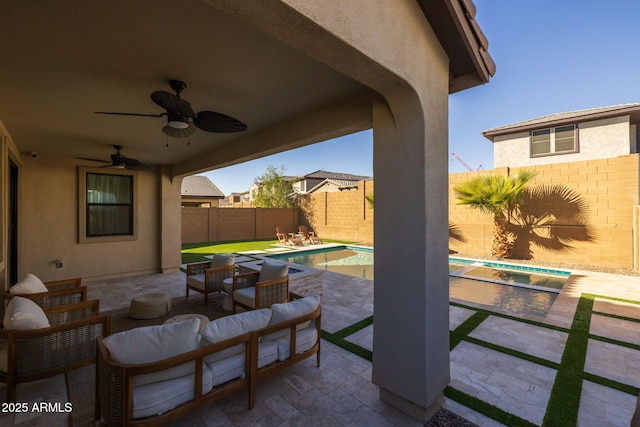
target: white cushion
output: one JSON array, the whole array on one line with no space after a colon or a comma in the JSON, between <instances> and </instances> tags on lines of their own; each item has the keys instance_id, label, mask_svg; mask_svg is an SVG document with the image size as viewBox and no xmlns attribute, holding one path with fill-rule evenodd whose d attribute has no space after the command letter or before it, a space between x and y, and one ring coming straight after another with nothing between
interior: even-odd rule
<instances>
[{"instance_id":1,"label":"white cushion","mask_svg":"<svg viewBox=\"0 0 640 427\"><path fill-rule=\"evenodd\" d=\"M6 308L3 323L5 329L12 330L28 330L45 328L50 327L49 321L41 307L31 300L19 296L12 298Z\"/></svg>"},{"instance_id":2,"label":"white cushion","mask_svg":"<svg viewBox=\"0 0 640 427\"><path fill-rule=\"evenodd\" d=\"M210 268L224 267L233 265L235 262L235 255L229 254L214 254L210 265L212 267Z\"/></svg>"},{"instance_id":3,"label":"white cushion","mask_svg":"<svg viewBox=\"0 0 640 427\"><path fill-rule=\"evenodd\" d=\"M198 347L198 335L200 320L194 317L183 321L164 325L141 327L107 336L103 341L114 361L125 364L144 364L163 360L194 350ZM155 382L163 381L188 375L194 373L194 364L189 362L172 368L151 374L142 375L134 377L134 385L138 386Z\"/></svg>"},{"instance_id":4,"label":"white cushion","mask_svg":"<svg viewBox=\"0 0 640 427\"><path fill-rule=\"evenodd\" d=\"M244 378L245 374L245 358L244 354L237 354L211 363L207 363L207 367L211 370L213 378L213 385L217 386L233 379L241 377Z\"/></svg>"},{"instance_id":5,"label":"white cushion","mask_svg":"<svg viewBox=\"0 0 640 427\"><path fill-rule=\"evenodd\" d=\"M18 283L11 287L10 286L9 292L14 295L27 294L34 294L39 293L48 292L48 289L41 280L34 275L28 272Z\"/></svg>"},{"instance_id":6,"label":"white cushion","mask_svg":"<svg viewBox=\"0 0 640 427\"><path fill-rule=\"evenodd\" d=\"M265 260L262 265L259 276L258 282L261 282L273 280L285 277L288 273L288 264L274 263Z\"/></svg>"},{"instance_id":7,"label":"white cushion","mask_svg":"<svg viewBox=\"0 0 640 427\"><path fill-rule=\"evenodd\" d=\"M306 297L285 303L279 303L271 305L272 315L269 325L280 323L308 314L312 313L317 309L320 304L320 298L316 295L311 295ZM264 337L265 340L274 340L289 335L290 328L279 330ZM301 323L296 326L296 330L300 330L305 328L310 325L311 321L307 321Z\"/></svg>"},{"instance_id":8,"label":"white cushion","mask_svg":"<svg viewBox=\"0 0 640 427\"><path fill-rule=\"evenodd\" d=\"M271 310L267 309L260 309L241 313L216 319L212 321L204 327L201 334L203 339L203 344L209 343L214 344L246 333L267 326L271 317ZM246 350L244 344L237 345L214 353L205 357L206 363L212 363L238 353L242 353Z\"/></svg>"},{"instance_id":9,"label":"white cushion","mask_svg":"<svg viewBox=\"0 0 640 427\"><path fill-rule=\"evenodd\" d=\"M205 289L205 274L198 274L196 275L191 275L187 276L187 280L186 280L188 285L203 290Z\"/></svg>"},{"instance_id":10,"label":"white cushion","mask_svg":"<svg viewBox=\"0 0 640 427\"><path fill-rule=\"evenodd\" d=\"M274 362L278 359L278 347L277 342L274 341L270 342L260 342L258 345L258 363L257 367L260 368Z\"/></svg>"},{"instance_id":11,"label":"white cushion","mask_svg":"<svg viewBox=\"0 0 640 427\"><path fill-rule=\"evenodd\" d=\"M188 375L166 381L143 385L134 388L133 393L133 418L140 418L163 413L193 399L195 386L194 375ZM203 395L209 392L212 388L212 375L210 370L203 366L203 380L202 391Z\"/></svg>"},{"instance_id":12,"label":"white cushion","mask_svg":"<svg viewBox=\"0 0 640 427\"><path fill-rule=\"evenodd\" d=\"M233 299L240 303L252 308L255 308L255 294L256 288L253 286L249 286L251 287L241 288L236 290L233 294Z\"/></svg>"},{"instance_id":13,"label":"white cushion","mask_svg":"<svg viewBox=\"0 0 640 427\"><path fill-rule=\"evenodd\" d=\"M310 349L317 342L318 338L317 330L315 325L311 325L303 330L296 331L296 354L299 354ZM278 360L282 361L288 359L290 356L290 340L289 336L280 338L276 341L278 349Z\"/></svg>"}]
</instances>

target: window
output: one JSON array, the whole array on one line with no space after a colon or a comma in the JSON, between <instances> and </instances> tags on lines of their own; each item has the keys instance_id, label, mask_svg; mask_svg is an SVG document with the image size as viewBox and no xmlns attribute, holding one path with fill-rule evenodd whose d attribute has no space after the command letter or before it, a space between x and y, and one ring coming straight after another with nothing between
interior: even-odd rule
<instances>
[{"instance_id":1,"label":"window","mask_svg":"<svg viewBox=\"0 0 640 427\"><path fill-rule=\"evenodd\" d=\"M106 173L102 170L86 168L80 168L79 179L79 239L80 243L109 241L136 240L136 205L134 196L136 185L136 174L129 171L110 171Z\"/></svg>"},{"instance_id":2,"label":"window","mask_svg":"<svg viewBox=\"0 0 640 427\"><path fill-rule=\"evenodd\" d=\"M536 130L531 132L531 157L541 156L553 154L558 154L573 153L578 151L577 136L577 129L575 125L569 125L565 126Z\"/></svg>"}]
</instances>

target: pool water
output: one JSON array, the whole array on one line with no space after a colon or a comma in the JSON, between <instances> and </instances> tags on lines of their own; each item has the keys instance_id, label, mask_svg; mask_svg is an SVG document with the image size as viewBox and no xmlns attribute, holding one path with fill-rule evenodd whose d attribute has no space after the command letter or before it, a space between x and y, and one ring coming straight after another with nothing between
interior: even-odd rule
<instances>
[{"instance_id":1,"label":"pool water","mask_svg":"<svg viewBox=\"0 0 640 427\"><path fill-rule=\"evenodd\" d=\"M449 262L449 280L450 298L515 315L521 314L544 317L555 301L571 272L566 271L486 261L482 261L450 257ZM314 268L371 280L374 280L373 257L373 249L347 246L299 252L293 252L269 255L269 257Z\"/></svg>"},{"instance_id":2,"label":"pool water","mask_svg":"<svg viewBox=\"0 0 640 427\"><path fill-rule=\"evenodd\" d=\"M320 249L294 253L286 253L270 255L269 257L283 261L298 264L336 273L373 280L374 279L373 256L374 254L372 249L348 246L340 246L342 247Z\"/></svg>"}]
</instances>

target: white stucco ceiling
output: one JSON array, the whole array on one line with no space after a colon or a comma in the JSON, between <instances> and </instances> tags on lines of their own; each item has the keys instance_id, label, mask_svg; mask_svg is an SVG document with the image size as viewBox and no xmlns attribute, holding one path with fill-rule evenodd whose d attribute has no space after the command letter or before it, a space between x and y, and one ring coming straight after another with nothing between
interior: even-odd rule
<instances>
[{"instance_id":1,"label":"white stucco ceiling","mask_svg":"<svg viewBox=\"0 0 640 427\"><path fill-rule=\"evenodd\" d=\"M109 158L115 144L125 146L123 154L151 164L172 164L188 162L213 148L231 144L240 134L215 134L197 130L188 140L168 138L161 130L167 118L156 118L100 115L94 111L107 111L153 114L164 112L149 97L156 89L172 92L167 83L170 79L184 80L189 86L181 96L192 104L194 111L212 110L236 117L249 126L242 136L243 141L252 133L316 107L368 92L367 88L322 64L218 10L203 0L65 1L5 2L0 7L0 118L21 151L77 157Z\"/></svg>"}]
</instances>

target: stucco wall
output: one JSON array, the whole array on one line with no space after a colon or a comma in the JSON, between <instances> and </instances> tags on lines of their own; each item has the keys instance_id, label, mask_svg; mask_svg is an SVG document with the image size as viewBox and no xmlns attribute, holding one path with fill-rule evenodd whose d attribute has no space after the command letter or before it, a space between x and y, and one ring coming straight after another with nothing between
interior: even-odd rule
<instances>
[{"instance_id":1,"label":"stucco wall","mask_svg":"<svg viewBox=\"0 0 640 427\"><path fill-rule=\"evenodd\" d=\"M571 162L610 158L632 153L631 143L635 141L635 132L632 140L629 122L629 115L581 123L578 125L579 131L579 152L570 154L554 155L532 158L530 157L529 138L529 132L524 132L496 137L494 144L494 168L509 167L517 167Z\"/></svg>"},{"instance_id":2,"label":"stucco wall","mask_svg":"<svg viewBox=\"0 0 640 427\"><path fill-rule=\"evenodd\" d=\"M558 250L551 250L533 245L529 247L532 257L537 260L599 265L617 268L633 268L633 206L639 203L639 162L638 153L613 158L535 166L537 176L530 186L557 184L573 191L587 203L587 226L593 237L591 241L585 241L585 228L568 224L552 227L540 226L534 230L540 236L549 237L556 233L572 238L564 242L555 241ZM449 207L450 227L466 241L462 242L450 238L450 249L467 254L489 255L493 225L491 216L464 205L458 205L453 188L458 183L471 177L485 173L507 174L507 168L499 168L493 171L450 174ZM532 213L555 212L568 207L555 200L542 205ZM517 173L517 169L512 169L510 173ZM515 254L521 257L525 254Z\"/></svg>"},{"instance_id":3,"label":"stucco wall","mask_svg":"<svg viewBox=\"0 0 640 427\"><path fill-rule=\"evenodd\" d=\"M159 248L159 181L156 172L138 172L140 191L133 196L139 198L138 226L138 240L104 243L78 243L78 170L72 159L41 155L38 157L22 156L22 166L19 180L20 188L29 190L20 192L19 213L20 252L19 261L20 276L30 272L46 281L80 276L86 281L104 278L148 273L160 271ZM53 260L62 260L63 268L55 268Z\"/></svg>"}]
</instances>

